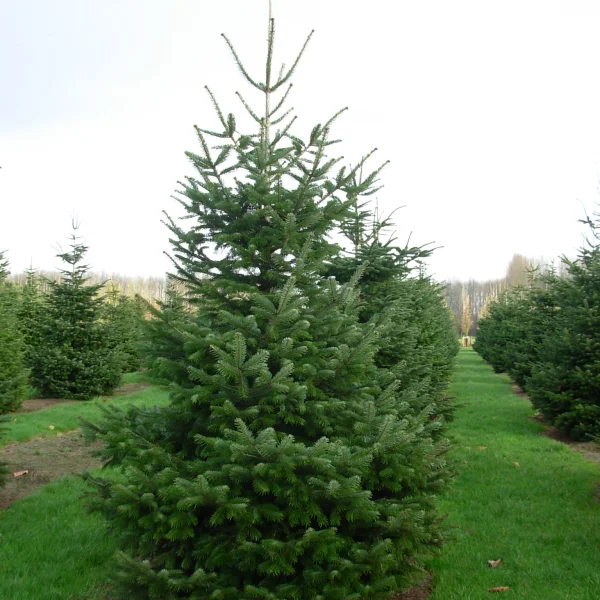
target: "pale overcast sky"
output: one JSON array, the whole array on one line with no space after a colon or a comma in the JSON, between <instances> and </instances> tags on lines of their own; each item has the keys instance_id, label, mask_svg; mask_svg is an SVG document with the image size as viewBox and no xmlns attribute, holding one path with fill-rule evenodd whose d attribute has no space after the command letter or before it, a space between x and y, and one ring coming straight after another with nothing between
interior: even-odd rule
<instances>
[{"instance_id":1,"label":"pale overcast sky","mask_svg":"<svg viewBox=\"0 0 600 600\"><path fill-rule=\"evenodd\" d=\"M273 0L277 34L275 63L291 62L311 28L316 32L295 78L291 101L299 118L295 133L306 138L313 125L324 121L344 105L350 108L332 132L344 141L338 150L353 164L372 147L378 147L378 161L392 160L384 172L378 200L384 211L406 205L397 215L399 238L442 246L429 263L437 279L500 277L514 252L531 256L573 254L584 232L577 220L596 203L600 161L600 3L595 0L369 0ZM202 86L208 83L226 112L244 112L234 93L237 89L253 97L239 74L220 34L226 32L255 76L262 76L266 43L267 0L0 0L0 249L7 249L14 272L32 264L43 269L58 266L53 248L69 234L71 214L76 213L90 248L89 261L96 270L134 275L161 275L167 268L168 230L160 222L162 210L175 212L176 204L170 197L182 177L193 173L182 152L197 149L193 124L213 128L216 119Z\"/></svg>"}]
</instances>

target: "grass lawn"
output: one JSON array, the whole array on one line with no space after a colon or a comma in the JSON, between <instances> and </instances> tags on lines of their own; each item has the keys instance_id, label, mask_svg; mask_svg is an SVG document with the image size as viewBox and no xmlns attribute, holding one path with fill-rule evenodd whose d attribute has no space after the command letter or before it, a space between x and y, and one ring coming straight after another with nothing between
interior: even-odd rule
<instances>
[{"instance_id":1,"label":"grass lawn","mask_svg":"<svg viewBox=\"0 0 600 600\"><path fill-rule=\"evenodd\" d=\"M119 405L158 406L168 405L168 392L156 387L149 387L127 396L117 397L105 401L100 398L88 401L83 401L70 404L56 405L50 408L30 413L21 413L12 415L10 421L3 426L4 430L0 439L0 448L10 442L20 442L39 437L46 437L80 428L79 417L89 420L98 419L102 413L101 406L111 404ZM4 600L1 595L0 599Z\"/></svg>"},{"instance_id":2,"label":"grass lawn","mask_svg":"<svg viewBox=\"0 0 600 600\"><path fill-rule=\"evenodd\" d=\"M452 489L441 501L441 510L449 515L448 523L455 527L454 539L430 565L435 577L435 590L431 600L478 600L490 597L489 587L509 586L499 597L532 600L600 600L600 499L596 494L600 481L600 466L585 460L565 445L541 435L543 426L532 420L533 410L527 400L514 394L508 378L496 375L472 349L461 349L451 391L461 406L450 429L459 448L453 453L458 462L459 474ZM502 558L503 564L496 568L489 568L487 561Z\"/></svg>"},{"instance_id":3,"label":"grass lawn","mask_svg":"<svg viewBox=\"0 0 600 600\"><path fill-rule=\"evenodd\" d=\"M105 534L103 518L85 513L80 498L86 486L81 478L69 477L47 485L28 497L15 503L8 509L0 512L0 599L5 600L99 600L103 598L102 585L106 578L110 559L115 551L115 541Z\"/></svg>"}]
</instances>

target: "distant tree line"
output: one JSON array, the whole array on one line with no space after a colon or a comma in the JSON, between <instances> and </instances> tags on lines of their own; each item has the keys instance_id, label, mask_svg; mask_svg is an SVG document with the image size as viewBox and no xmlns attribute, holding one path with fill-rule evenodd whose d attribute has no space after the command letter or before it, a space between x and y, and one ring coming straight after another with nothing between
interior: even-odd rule
<instances>
[{"instance_id":1,"label":"distant tree line","mask_svg":"<svg viewBox=\"0 0 600 600\"><path fill-rule=\"evenodd\" d=\"M173 282L168 282L166 276L161 277L157 276L127 276L121 274L89 271L86 276L86 285L100 285L101 293L110 292L115 290L124 296L131 297L138 296L152 302L159 300L165 300L167 293L167 288L177 284ZM37 270L40 291L45 292L49 290L51 282L61 283L64 277L62 271ZM28 277L28 270L18 273L11 273L7 280L18 286L26 285Z\"/></svg>"},{"instance_id":2,"label":"distant tree line","mask_svg":"<svg viewBox=\"0 0 600 600\"><path fill-rule=\"evenodd\" d=\"M568 277L568 269L562 260L555 270L552 263L544 259L533 259L520 254L514 254L507 268L506 275L502 278L482 281L472 280L466 281L454 280L446 285L446 301L454 317L457 336L476 336L479 320L485 316L491 303L495 301L502 293L512 287L526 285L530 278L532 273L536 273L539 282L542 275L551 272L560 277Z\"/></svg>"}]
</instances>

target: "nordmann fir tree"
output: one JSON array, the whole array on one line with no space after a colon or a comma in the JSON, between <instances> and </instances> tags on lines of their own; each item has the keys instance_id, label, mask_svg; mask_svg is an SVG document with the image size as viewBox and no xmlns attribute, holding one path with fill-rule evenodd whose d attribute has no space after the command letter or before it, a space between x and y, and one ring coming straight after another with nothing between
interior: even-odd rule
<instances>
[{"instance_id":1,"label":"nordmann fir tree","mask_svg":"<svg viewBox=\"0 0 600 600\"><path fill-rule=\"evenodd\" d=\"M26 280L25 284L21 289L21 295L17 313L19 329L24 339L26 347L26 365L31 368L33 357L42 340L43 325L46 318L45 297L41 290L40 281L40 277L36 270L31 267L26 270Z\"/></svg>"},{"instance_id":2,"label":"nordmann fir tree","mask_svg":"<svg viewBox=\"0 0 600 600\"><path fill-rule=\"evenodd\" d=\"M39 344L30 351L32 370L31 381L42 397L55 397L82 400L109 393L118 385L121 377L121 360L118 350L112 348L108 325L99 320L102 300L99 294L102 284L87 285L89 266L82 263L88 249L75 234L78 226L74 225L74 232L71 236L70 250L57 254L68 267L61 270L62 278L60 282L48 281L49 290L46 297L46 314L40 330Z\"/></svg>"},{"instance_id":3,"label":"nordmann fir tree","mask_svg":"<svg viewBox=\"0 0 600 600\"><path fill-rule=\"evenodd\" d=\"M554 326L545 330L527 382L526 389L535 408L539 409L547 421L572 438L587 441L600 435L600 214L595 212L593 220L589 215L583 223L588 226L591 234L575 260L562 259L567 268L568 277L550 279Z\"/></svg>"},{"instance_id":4,"label":"nordmann fir tree","mask_svg":"<svg viewBox=\"0 0 600 600\"><path fill-rule=\"evenodd\" d=\"M417 410L399 399L394 373L376 366L374 359L385 323L359 322L357 297L360 268L344 286L321 274L337 249L327 236L343 223L356 199L374 189L379 168L357 185L354 175L366 162L331 173L339 159L328 158L332 120L313 129L306 143L292 133L283 108L290 87L276 104L272 96L289 81L305 48L290 68L273 77L274 21L270 18L265 83L258 83L248 74L229 40L225 38L245 79L265 95L265 111L260 117L240 95L243 104L258 124L258 135L239 134L233 115L224 116L209 90L223 131L197 129L202 155L187 153L197 173L183 183L181 202L192 225L187 231L170 219L176 279L186 287L186 300L196 307L189 321L179 320L174 352L161 348L168 357L172 405L159 411L107 409L104 423L86 428L107 443L103 455L108 464L121 466L124 480L89 477L97 490L88 497L92 509L102 511L123 543L115 576L124 598L142 599L313 600L383 599L406 584L424 551L439 544L440 536L434 498L447 479L446 467L429 430L430 409ZM220 140L215 153L208 143L210 136Z\"/></svg>"},{"instance_id":5,"label":"nordmann fir tree","mask_svg":"<svg viewBox=\"0 0 600 600\"><path fill-rule=\"evenodd\" d=\"M129 297L123 294L110 283L103 301L99 315L101 320L106 326L110 346L120 357L122 372L127 373L139 370L141 366L139 354L139 345L144 325L144 321L148 303L139 296Z\"/></svg>"},{"instance_id":6,"label":"nordmann fir tree","mask_svg":"<svg viewBox=\"0 0 600 600\"><path fill-rule=\"evenodd\" d=\"M422 272L423 261L434 251L423 246L395 245L396 239L393 235L383 241L384 232L394 227L392 216L379 218L377 207L373 212L364 204L357 203L350 218L343 224L342 232L351 243L351 251L342 251L331 263L329 270L341 282L348 281L355 269L362 264L366 265L360 284L361 302L359 316L363 322L375 319L387 319L390 323L381 339L375 359L379 367L390 368L401 382L400 391L404 398L423 407L430 405L435 406L433 418L451 419L454 411L453 403L446 393L458 347L452 316L445 303L442 286L434 282Z\"/></svg>"},{"instance_id":7,"label":"nordmann fir tree","mask_svg":"<svg viewBox=\"0 0 600 600\"><path fill-rule=\"evenodd\" d=\"M187 371L185 343L186 339L186 327L190 322L192 317L190 304L186 302L178 285L168 277L164 300L156 300L156 306L148 302L146 306L149 317L144 323L139 346L139 355L147 374L156 384L169 386L172 381L176 381L186 377Z\"/></svg>"},{"instance_id":8,"label":"nordmann fir tree","mask_svg":"<svg viewBox=\"0 0 600 600\"><path fill-rule=\"evenodd\" d=\"M9 274L8 262L4 257L4 253L0 253L0 415L17 410L21 405L26 389L29 373L25 365L25 347L23 339L18 327L17 314L19 298L16 288L6 280Z\"/></svg>"},{"instance_id":9,"label":"nordmann fir tree","mask_svg":"<svg viewBox=\"0 0 600 600\"><path fill-rule=\"evenodd\" d=\"M24 355L25 349L23 340L17 327L17 320L16 316L18 297L16 290L6 281L9 274L8 262L4 257L4 253L0 251L0 437L2 433L2 423L6 421L5 413L13 411L20 407L25 393L29 373L24 364ZM5 478L8 472L4 463L0 462L0 487L5 482Z\"/></svg>"}]
</instances>

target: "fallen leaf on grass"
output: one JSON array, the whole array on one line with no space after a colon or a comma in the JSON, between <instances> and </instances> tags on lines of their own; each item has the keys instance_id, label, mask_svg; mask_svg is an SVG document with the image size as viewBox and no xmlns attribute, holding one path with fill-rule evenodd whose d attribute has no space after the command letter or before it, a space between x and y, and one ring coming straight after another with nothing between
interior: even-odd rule
<instances>
[{"instance_id":1,"label":"fallen leaf on grass","mask_svg":"<svg viewBox=\"0 0 600 600\"><path fill-rule=\"evenodd\" d=\"M514 463L513 461L513 465L518 468L520 467L520 466L519 462L515 461Z\"/></svg>"},{"instance_id":2,"label":"fallen leaf on grass","mask_svg":"<svg viewBox=\"0 0 600 600\"><path fill-rule=\"evenodd\" d=\"M498 559L496 560L489 560L487 561L489 566L493 568L495 568L501 565L502 565L502 559Z\"/></svg>"},{"instance_id":3,"label":"fallen leaf on grass","mask_svg":"<svg viewBox=\"0 0 600 600\"><path fill-rule=\"evenodd\" d=\"M498 586L500 587L489 588L489 592L504 592L509 590L510 589L509 586Z\"/></svg>"},{"instance_id":4,"label":"fallen leaf on grass","mask_svg":"<svg viewBox=\"0 0 600 600\"><path fill-rule=\"evenodd\" d=\"M488 447L486 446L478 446L478 449L481 450L487 450Z\"/></svg>"},{"instance_id":5,"label":"fallen leaf on grass","mask_svg":"<svg viewBox=\"0 0 600 600\"><path fill-rule=\"evenodd\" d=\"M18 478L23 476L29 473L28 469L23 471L18 471L13 473L13 477Z\"/></svg>"}]
</instances>

